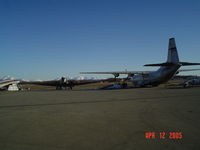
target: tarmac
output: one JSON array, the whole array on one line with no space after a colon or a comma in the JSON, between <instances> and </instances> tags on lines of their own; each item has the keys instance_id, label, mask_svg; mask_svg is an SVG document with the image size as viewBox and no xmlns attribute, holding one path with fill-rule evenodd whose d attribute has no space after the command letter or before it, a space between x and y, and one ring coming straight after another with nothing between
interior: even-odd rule
<instances>
[{"instance_id":1,"label":"tarmac","mask_svg":"<svg viewBox=\"0 0 200 150\"><path fill-rule=\"evenodd\" d=\"M158 87L156 88L128 89L114 90L86 90L64 91L49 90L35 91L4 92L0 92L0 149L3 150L138 150L166 150L170 149L181 150L200 150L200 87L183 89L179 88L169 89Z\"/></svg>"}]
</instances>

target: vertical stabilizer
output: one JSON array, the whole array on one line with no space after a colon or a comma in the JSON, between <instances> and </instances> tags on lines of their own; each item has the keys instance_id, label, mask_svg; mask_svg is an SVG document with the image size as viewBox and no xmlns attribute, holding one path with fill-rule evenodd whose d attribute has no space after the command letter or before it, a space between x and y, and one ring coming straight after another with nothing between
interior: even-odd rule
<instances>
[{"instance_id":1,"label":"vertical stabilizer","mask_svg":"<svg viewBox=\"0 0 200 150\"><path fill-rule=\"evenodd\" d=\"M178 53L177 50L175 40L175 38L170 38L169 41L168 51L168 55L167 62L172 63L178 63L179 61Z\"/></svg>"}]
</instances>

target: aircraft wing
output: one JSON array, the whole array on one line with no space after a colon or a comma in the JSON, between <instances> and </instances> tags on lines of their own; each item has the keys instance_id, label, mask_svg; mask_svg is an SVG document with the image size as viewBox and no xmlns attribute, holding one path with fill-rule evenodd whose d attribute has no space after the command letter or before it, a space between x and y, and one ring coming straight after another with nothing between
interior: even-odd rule
<instances>
[{"instance_id":1,"label":"aircraft wing","mask_svg":"<svg viewBox=\"0 0 200 150\"><path fill-rule=\"evenodd\" d=\"M115 71L113 72L79 72L82 74L111 74L115 76L116 77L117 77L121 74L126 74L130 75L137 74L147 74L153 71Z\"/></svg>"},{"instance_id":2,"label":"aircraft wing","mask_svg":"<svg viewBox=\"0 0 200 150\"><path fill-rule=\"evenodd\" d=\"M59 80L50 80L48 81L24 81L19 84L33 84L37 85L50 86L56 86L63 85L65 84L66 86L71 85L76 86L74 85L79 85L88 84L100 82L105 80L68 80L65 82L63 82Z\"/></svg>"},{"instance_id":3,"label":"aircraft wing","mask_svg":"<svg viewBox=\"0 0 200 150\"><path fill-rule=\"evenodd\" d=\"M101 79L97 80L73 80L69 81L71 82L72 85L73 83L73 86L79 85L83 85L88 84L97 83L107 81L111 81L111 79Z\"/></svg>"},{"instance_id":4,"label":"aircraft wing","mask_svg":"<svg viewBox=\"0 0 200 150\"><path fill-rule=\"evenodd\" d=\"M107 81L111 81L111 79L106 79L102 80L104 79L98 80L68 80L65 78L61 78L60 80L56 80L42 81L23 81L19 84L32 84L36 85L49 86L55 86L56 88L57 90L57 88L62 89L62 87L70 87L72 90L72 87L79 85L89 84L101 82Z\"/></svg>"},{"instance_id":5,"label":"aircraft wing","mask_svg":"<svg viewBox=\"0 0 200 150\"><path fill-rule=\"evenodd\" d=\"M22 84L33 84L37 85L50 86L55 86L59 84L59 80L51 80L47 81L23 81L19 83Z\"/></svg>"},{"instance_id":6,"label":"aircraft wing","mask_svg":"<svg viewBox=\"0 0 200 150\"><path fill-rule=\"evenodd\" d=\"M192 71L196 71L200 70L200 69L181 69L177 71L179 72Z\"/></svg>"}]
</instances>

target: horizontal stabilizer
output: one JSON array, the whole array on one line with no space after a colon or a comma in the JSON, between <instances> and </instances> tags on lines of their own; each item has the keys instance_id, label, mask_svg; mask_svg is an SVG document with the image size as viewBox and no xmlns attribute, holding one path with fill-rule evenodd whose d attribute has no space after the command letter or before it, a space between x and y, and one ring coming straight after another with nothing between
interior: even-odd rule
<instances>
[{"instance_id":1,"label":"horizontal stabilizer","mask_svg":"<svg viewBox=\"0 0 200 150\"><path fill-rule=\"evenodd\" d=\"M154 64L147 64L143 66L173 66L175 64L173 63L165 62L167 63Z\"/></svg>"},{"instance_id":2,"label":"horizontal stabilizer","mask_svg":"<svg viewBox=\"0 0 200 150\"><path fill-rule=\"evenodd\" d=\"M167 63L153 64L147 64L143 66L172 66L178 63L174 63L166 62ZM179 65L184 66L198 65L200 65L200 63L196 63L182 62L178 62Z\"/></svg>"},{"instance_id":3,"label":"horizontal stabilizer","mask_svg":"<svg viewBox=\"0 0 200 150\"><path fill-rule=\"evenodd\" d=\"M200 65L200 63L195 63L183 62L179 62L180 65L185 66L196 65Z\"/></svg>"}]
</instances>

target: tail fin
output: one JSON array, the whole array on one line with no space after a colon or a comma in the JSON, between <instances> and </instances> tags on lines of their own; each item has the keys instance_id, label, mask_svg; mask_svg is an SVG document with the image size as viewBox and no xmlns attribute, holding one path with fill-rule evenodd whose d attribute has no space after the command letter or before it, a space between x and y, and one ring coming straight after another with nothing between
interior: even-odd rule
<instances>
[{"instance_id":1,"label":"tail fin","mask_svg":"<svg viewBox=\"0 0 200 150\"><path fill-rule=\"evenodd\" d=\"M177 50L175 40L175 38L170 38L169 41L168 51L168 55L167 62L170 63L179 63L179 59Z\"/></svg>"},{"instance_id":2,"label":"tail fin","mask_svg":"<svg viewBox=\"0 0 200 150\"><path fill-rule=\"evenodd\" d=\"M179 63L179 59L177 50L175 40L175 38L170 38L169 41L168 49L168 53L167 62L163 63L155 64L147 64L143 66L173 66L175 64Z\"/></svg>"},{"instance_id":3,"label":"tail fin","mask_svg":"<svg viewBox=\"0 0 200 150\"><path fill-rule=\"evenodd\" d=\"M163 63L153 64L147 64L143 66L174 66L172 65L177 64L181 66L185 66L196 65L200 65L200 63L195 63L183 62L179 62L179 59L177 50L175 40L175 38L170 38L169 40L168 53L167 62Z\"/></svg>"}]
</instances>

